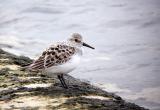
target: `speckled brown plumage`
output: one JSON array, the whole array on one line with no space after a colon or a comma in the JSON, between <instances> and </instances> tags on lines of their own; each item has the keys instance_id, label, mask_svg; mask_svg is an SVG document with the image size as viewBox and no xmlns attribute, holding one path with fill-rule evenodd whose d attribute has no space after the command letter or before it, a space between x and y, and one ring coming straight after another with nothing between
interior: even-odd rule
<instances>
[{"instance_id":1,"label":"speckled brown plumage","mask_svg":"<svg viewBox=\"0 0 160 110\"><path fill-rule=\"evenodd\" d=\"M52 66L56 66L64 63L70 60L72 55L74 55L76 50L74 47L64 44L58 44L56 45L52 45L50 48L43 52L41 56L30 65L30 69L39 70L40 70L51 67Z\"/></svg>"}]
</instances>

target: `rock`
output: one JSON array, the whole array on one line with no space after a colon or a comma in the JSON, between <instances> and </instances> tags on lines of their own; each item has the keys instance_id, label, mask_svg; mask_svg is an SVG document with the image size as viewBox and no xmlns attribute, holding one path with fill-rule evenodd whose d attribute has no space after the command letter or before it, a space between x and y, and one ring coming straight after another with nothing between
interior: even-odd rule
<instances>
[{"instance_id":1,"label":"rock","mask_svg":"<svg viewBox=\"0 0 160 110\"><path fill-rule=\"evenodd\" d=\"M29 57L22 56L18 56L20 57L13 57L12 59L15 65L16 64L22 66L26 66L32 63L33 59L32 61Z\"/></svg>"},{"instance_id":2,"label":"rock","mask_svg":"<svg viewBox=\"0 0 160 110\"><path fill-rule=\"evenodd\" d=\"M58 110L56 109L75 110L85 110L83 109L92 110L148 110L144 108L139 106L132 103L127 102L124 100L119 96L112 93L109 93L106 91L101 90L101 89L90 84L85 82L83 82L71 76L67 75L65 75L65 79L70 82L69 83L69 89L66 89L62 88L60 83L56 76L54 78L50 78L45 75L45 74L33 72L28 72L21 68L28 65L33 61L29 58L24 56L17 56L10 53L6 52L1 49L0 50L0 65L4 65L0 67L0 109L6 109L10 110L17 109L27 109L25 110L32 109L53 109ZM12 68L13 67L11 66L15 67L17 68Z\"/></svg>"},{"instance_id":3,"label":"rock","mask_svg":"<svg viewBox=\"0 0 160 110\"><path fill-rule=\"evenodd\" d=\"M9 72L9 68L4 68L0 70L0 75L2 75L9 74L8 70Z\"/></svg>"}]
</instances>

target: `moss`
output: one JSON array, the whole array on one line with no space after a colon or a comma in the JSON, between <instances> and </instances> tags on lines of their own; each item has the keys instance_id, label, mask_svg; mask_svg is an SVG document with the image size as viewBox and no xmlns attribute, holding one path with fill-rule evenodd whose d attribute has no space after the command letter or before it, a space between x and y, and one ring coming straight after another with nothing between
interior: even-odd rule
<instances>
[{"instance_id":1,"label":"moss","mask_svg":"<svg viewBox=\"0 0 160 110\"><path fill-rule=\"evenodd\" d=\"M21 56L17 57L12 57L13 63L17 65L19 65L23 67L24 66L26 66L32 63L32 60L29 58L24 56Z\"/></svg>"},{"instance_id":2,"label":"moss","mask_svg":"<svg viewBox=\"0 0 160 110\"><path fill-rule=\"evenodd\" d=\"M8 86L6 84L4 84L1 86L0 87L6 88Z\"/></svg>"},{"instance_id":3,"label":"moss","mask_svg":"<svg viewBox=\"0 0 160 110\"><path fill-rule=\"evenodd\" d=\"M9 73L10 69L8 68L4 68L0 70L0 75L10 74Z\"/></svg>"},{"instance_id":4,"label":"moss","mask_svg":"<svg viewBox=\"0 0 160 110\"><path fill-rule=\"evenodd\" d=\"M77 110L85 110L83 109L92 110L143 110L147 110L134 104L125 102L121 97L116 95L112 93L109 93L91 85L85 82L82 82L68 75L64 75L66 79L70 79L69 89L65 89L61 87L61 85L58 80L57 77L53 78L50 78L43 74L42 73L30 72L25 71L25 69L19 69L29 65L32 61L33 60L29 58L24 56L17 56L10 53L6 52L1 49L0 50L0 65L8 66L9 65L17 67L19 67L15 70L8 68L6 68L0 69L0 98L1 104L5 104L8 107L12 109L27 109L31 110L46 109L53 109L58 110L56 109ZM110 100L103 100L80 97L83 96L87 96L89 95L93 95L106 97L112 99ZM31 84L33 85L38 84L39 84L52 84L51 86L45 87L34 87L28 88L24 86ZM44 107L38 105L35 107L34 101L36 101L41 102L43 98L46 99L47 103L42 104ZM25 107L23 106L19 106L22 104L16 104L19 102L19 98L21 99L20 102L24 103ZM28 100L29 101L33 101L33 105L27 105ZM35 96L39 97L38 99L34 99ZM61 102L60 101L61 99L66 100ZM6 108L1 108L1 105L0 105L0 109L4 109ZM8 60L3 60L6 59Z\"/></svg>"}]
</instances>

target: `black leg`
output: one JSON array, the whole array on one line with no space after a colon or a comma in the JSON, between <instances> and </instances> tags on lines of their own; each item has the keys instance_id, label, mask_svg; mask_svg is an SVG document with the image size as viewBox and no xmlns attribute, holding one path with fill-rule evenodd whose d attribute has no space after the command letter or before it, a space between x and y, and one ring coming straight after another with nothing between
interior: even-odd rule
<instances>
[{"instance_id":1,"label":"black leg","mask_svg":"<svg viewBox=\"0 0 160 110\"><path fill-rule=\"evenodd\" d=\"M63 76L63 74L60 75L60 76L66 89L68 88L68 87Z\"/></svg>"},{"instance_id":2,"label":"black leg","mask_svg":"<svg viewBox=\"0 0 160 110\"><path fill-rule=\"evenodd\" d=\"M57 75L57 76L61 83L63 87L64 89L65 87L65 86L60 75Z\"/></svg>"}]
</instances>

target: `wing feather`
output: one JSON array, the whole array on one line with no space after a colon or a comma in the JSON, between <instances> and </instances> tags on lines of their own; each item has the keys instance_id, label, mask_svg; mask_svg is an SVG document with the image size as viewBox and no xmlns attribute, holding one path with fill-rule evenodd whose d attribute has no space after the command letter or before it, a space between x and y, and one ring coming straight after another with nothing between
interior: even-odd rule
<instances>
[{"instance_id":1,"label":"wing feather","mask_svg":"<svg viewBox=\"0 0 160 110\"><path fill-rule=\"evenodd\" d=\"M73 54L75 54L76 49L75 48L65 44L61 45L63 44L56 44L58 45L53 45L45 51L42 54L39 58L32 63L29 67L31 70L40 70L51 67L51 66L55 66L60 65L70 60L70 59Z\"/></svg>"}]
</instances>

